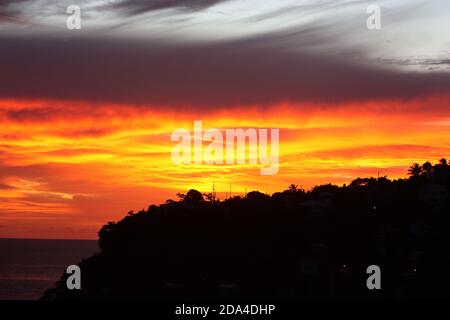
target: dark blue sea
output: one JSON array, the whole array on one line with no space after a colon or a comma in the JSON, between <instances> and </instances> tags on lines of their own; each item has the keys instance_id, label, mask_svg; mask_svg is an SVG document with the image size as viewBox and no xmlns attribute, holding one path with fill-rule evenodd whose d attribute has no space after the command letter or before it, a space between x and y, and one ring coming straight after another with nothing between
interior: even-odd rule
<instances>
[{"instance_id":1,"label":"dark blue sea","mask_svg":"<svg viewBox=\"0 0 450 320\"><path fill-rule=\"evenodd\" d=\"M97 241L89 240L45 240L23 239L0 239L0 300L37 299L42 296L45 290L54 286L56 282L65 271L68 265L79 263L83 258L86 258L99 251Z\"/></svg>"}]
</instances>

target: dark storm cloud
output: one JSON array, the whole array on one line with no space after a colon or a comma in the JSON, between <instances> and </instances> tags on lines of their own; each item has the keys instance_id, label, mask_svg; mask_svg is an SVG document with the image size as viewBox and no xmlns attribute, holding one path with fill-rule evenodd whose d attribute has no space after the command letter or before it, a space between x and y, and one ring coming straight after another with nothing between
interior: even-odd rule
<instances>
[{"instance_id":1,"label":"dark storm cloud","mask_svg":"<svg viewBox=\"0 0 450 320\"><path fill-rule=\"evenodd\" d=\"M351 58L326 52L314 54L310 51L286 50L282 43L294 40L286 36L273 38L268 36L244 40L204 44L164 44L153 41L85 38L3 38L0 65L0 97L82 100L90 101L155 105L191 106L200 110L211 108L250 104L266 105L282 102L300 102L333 103L395 98L406 99L435 93L450 89L450 77L448 73L410 73L371 67ZM295 40L308 46L321 39L311 31L295 34ZM43 116L42 109L40 115L33 115L16 113L15 117Z\"/></svg>"},{"instance_id":2,"label":"dark storm cloud","mask_svg":"<svg viewBox=\"0 0 450 320\"><path fill-rule=\"evenodd\" d=\"M12 10L12 5L18 6L16 5L19 5L20 6L29 1L31 0L0 0L0 16L1 18L4 13L5 15L12 12L16 12L17 14L17 10L13 9Z\"/></svg>"},{"instance_id":3,"label":"dark storm cloud","mask_svg":"<svg viewBox=\"0 0 450 320\"><path fill-rule=\"evenodd\" d=\"M25 22L24 20L16 16L6 13L0 11L0 23L3 22L10 22L19 23L21 24Z\"/></svg>"},{"instance_id":4,"label":"dark storm cloud","mask_svg":"<svg viewBox=\"0 0 450 320\"><path fill-rule=\"evenodd\" d=\"M12 4L17 3L22 3L30 0L0 0L0 10L3 10Z\"/></svg>"},{"instance_id":5,"label":"dark storm cloud","mask_svg":"<svg viewBox=\"0 0 450 320\"><path fill-rule=\"evenodd\" d=\"M46 3L40 8L45 10L47 12L45 14L41 10L37 10L33 7L32 11L31 6L34 0L0 0L0 28L3 23L26 26L34 28L41 27L45 26L45 24L35 20L35 17L47 14L48 14L49 10L58 13L62 13L66 11L62 8L54 4L56 3Z\"/></svg>"},{"instance_id":6,"label":"dark storm cloud","mask_svg":"<svg viewBox=\"0 0 450 320\"><path fill-rule=\"evenodd\" d=\"M95 9L108 10L116 10L119 14L130 15L134 15L156 10L174 8L193 11L204 9L216 4L228 0L134 0L116 1L112 0L101 5ZM35 0L0 0L0 22L4 21L20 23L25 23L22 16L32 14L28 8ZM68 1L54 2L48 1L42 3L38 10L43 10L48 13L53 11L55 13L64 13L67 6L73 4L78 5L82 8L89 4L89 1L83 0L74 0Z\"/></svg>"},{"instance_id":7,"label":"dark storm cloud","mask_svg":"<svg viewBox=\"0 0 450 320\"><path fill-rule=\"evenodd\" d=\"M218 3L226 1L227 0L147 0L129 0L118 2L113 4L113 7L122 11L127 14L137 14L160 9L175 8L180 8L190 10L199 10L207 8Z\"/></svg>"},{"instance_id":8,"label":"dark storm cloud","mask_svg":"<svg viewBox=\"0 0 450 320\"><path fill-rule=\"evenodd\" d=\"M13 4L16 5L20 5L27 1L28 0L0 0L0 23L5 22L11 22L21 24L27 24L28 22L27 20L22 18L20 12L20 10L14 9L10 6Z\"/></svg>"}]
</instances>

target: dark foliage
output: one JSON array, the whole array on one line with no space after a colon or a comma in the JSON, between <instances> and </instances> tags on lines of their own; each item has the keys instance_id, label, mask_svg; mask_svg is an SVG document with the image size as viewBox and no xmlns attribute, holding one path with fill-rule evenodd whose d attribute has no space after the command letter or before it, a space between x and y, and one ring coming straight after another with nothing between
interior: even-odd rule
<instances>
[{"instance_id":1,"label":"dark foliage","mask_svg":"<svg viewBox=\"0 0 450 320\"><path fill-rule=\"evenodd\" d=\"M101 252L81 262L82 278L82 290L66 290L67 275L63 275L55 288L47 291L43 299L113 298L324 298L450 298L449 244L450 167L444 159L437 164L412 165L409 178L390 181L387 177L356 179L349 186L321 185L307 192L292 184L288 190L276 193L271 196L254 191L243 197L236 196L224 201L213 200L192 189L185 195L179 195L180 201L169 201L159 206L154 205L137 213L130 213L119 222L106 224L98 233ZM368 290L366 286L366 268L373 264L380 265L382 272L382 290Z\"/></svg>"}]
</instances>

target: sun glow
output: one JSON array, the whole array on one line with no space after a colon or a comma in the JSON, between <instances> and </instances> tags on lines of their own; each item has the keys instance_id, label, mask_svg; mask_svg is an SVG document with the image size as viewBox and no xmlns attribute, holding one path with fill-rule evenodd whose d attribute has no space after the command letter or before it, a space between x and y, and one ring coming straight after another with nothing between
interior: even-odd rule
<instances>
[{"instance_id":1,"label":"sun glow","mask_svg":"<svg viewBox=\"0 0 450 320\"><path fill-rule=\"evenodd\" d=\"M74 228L70 237L94 237L99 226L107 220L111 220L132 209L140 209L152 203L160 203L180 192L193 188L208 193L214 184L219 196L225 196L231 187L233 194L243 194L247 190L258 190L269 193L281 190L293 182L307 189L319 183L347 183L360 176L387 175L392 178L404 177L411 161L435 160L449 154L450 131L441 114L423 113L431 98L412 102L403 107L413 110L408 114L394 112L386 113L386 109L395 110L401 103L397 101L386 101L376 106L372 103L337 106L328 112L327 107L285 104L275 105L264 110L255 106L241 107L231 115L220 110L201 115L194 111L166 112L155 106L92 104L79 102L0 100L0 119L1 127L0 158L2 165L0 188L0 225L7 225L17 233L29 234L33 223L34 237L46 233L62 219L73 221ZM260 164L197 164L175 165L171 158L172 148L171 133L179 127L192 128L192 124L200 115L205 128L216 128L222 130L229 128L280 128L279 161L279 172L272 176L260 176ZM13 228L12 223L18 219L19 223Z\"/></svg>"}]
</instances>

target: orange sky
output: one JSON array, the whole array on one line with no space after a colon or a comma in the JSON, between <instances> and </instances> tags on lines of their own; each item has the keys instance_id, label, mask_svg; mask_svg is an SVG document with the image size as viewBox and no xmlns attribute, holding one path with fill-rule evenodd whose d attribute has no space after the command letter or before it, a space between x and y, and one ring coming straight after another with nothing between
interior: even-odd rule
<instances>
[{"instance_id":1,"label":"orange sky","mask_svg":"<svg viewBox=\"0 0 450 320\"><path fill-rule=\"evenodd\" d=\"M256 105L239 107L227 112L218 110L209 112L191 111L187 108L180 112L158 106L117 105L70 101L0 99L0 237L55 238L96 238L96 232L105 222L119 219L130 210L137 210L175 198L175 194L193 188L206 192L210 191L214 180L216 189L221 196L231 188L233 194L241 194L248 190L258 190L269 193L282 190L292 183L308 188L316 184L331 182L341 184L363 176L387 175L391 178L404 177L411 162L435 161L450 154L450 115L448 111L448 96L442 95L405 101L393 100L336 105L310 105L280 104L262 108ZM174 143L170 141L171 132L179 127L193 130L193 120L203 120L203 128L280 128L280 170L276 176L260 176L259 166L243 165L195 165L177 166L171 163L171 151Z\"/></svg>"},{"instance_id":2,"label":"orange sky","mask_svg":"<svg viewBox=\"0 0 450 320\"><path fill-rule=\"evenodd\" d=\"M35 238L93 238L105 222L121 219L129 210L137 210L160 203L192 188L208 193L214 184L221 198L231 188L234 195L255 189L269 193L282 190L294 183L307 189L322 183L346 184L358 177L375 176L404 177L411 162L435 161L450 154L450 63L448 46L450 40L448 12L449 0L413 2L404 0L384 1L378 29L369 28L366 1L331 1L222 1L102 1L81 4L80 29L68 29L66 9L73 2L60 0L57 7L51 0L37 1L0 1L0 237ZM171 133L180 127L192 131L194 120L202 120L204 129L280 128L280 170L275 176L261 176L259 165L174 165L171 160Z\"/></svg>"}]
</instances>

